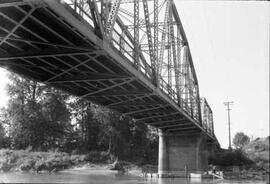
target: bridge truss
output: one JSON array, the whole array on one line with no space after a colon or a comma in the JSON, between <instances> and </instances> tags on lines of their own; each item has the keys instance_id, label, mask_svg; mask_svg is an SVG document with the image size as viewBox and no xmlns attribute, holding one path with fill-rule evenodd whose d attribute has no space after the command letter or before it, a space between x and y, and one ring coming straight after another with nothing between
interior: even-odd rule
<instances>
[{"instance_id":1,"label":"bridge truss","mask_svg":"<svg viewBox=\"0 0 270 184\"><path fill-rule=\"evenodd\" d=\"M201 122L200 107L200 101L198 83L189 48L186 36L174 3L172 0L122 0L108 1L67 0L67 2L76 12L89 21L99 36L103 39L107 40L133 63L135 67L143 73L155 85L161 88L167 94L181 107L190 115L197 120Z\"/></svg>"},{"instance_id":2,"label":"bridge truss","mask_svg":"<svg viewBox=\"0 0 270 184\"><path fill-rule=\"evenodd\" d=\"M196 127L212 136L214 136L212 111L205 99L200 99L198 82L192 59L188 42L173 0L54 0L17 0L7 1L3 0L0 4L0 65L21 74L39 81L71 92L71 93L117 110L133 117L138 121L142 121L148 124L171 131L194 131ZM134 69L140 73L160 94L166 96L174 108L164 102L152 89L143 87L137 82L137 78L128 74L124 71L120 70L119 65L113 65L109 64L110 57L105 54L101 47L116 53L130 63ZM87 24L89 30L85 30L78 22L76 27L72 27L60 14L60 9L71 12L74 17L82 23ZM96 37L89 41L86 36L90 30ZM187 119L192 120L192 124L180 124ZM175 109L181 109L184 115L184 119ZM82 32L77 31L79 26ZM97 41L93 45L93 40ZM85 35L81 34L84 30Z\"/></svg>"}]
</instances>

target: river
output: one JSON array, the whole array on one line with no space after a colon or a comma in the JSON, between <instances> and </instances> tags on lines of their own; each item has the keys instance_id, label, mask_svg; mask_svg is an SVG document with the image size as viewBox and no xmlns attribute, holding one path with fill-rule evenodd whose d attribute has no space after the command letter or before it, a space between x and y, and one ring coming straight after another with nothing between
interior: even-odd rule
<instances>
[{"instance_id":1,"label":"river","mask_svg":"<svg viewBox=\"0 0 270 184\"><path fill-rule=\"evenodd\" d=\"M215 183L222 184L247 184L251 183L256 184L266 184L266 182L260 181L246 181L232 180L234 181L228 180L215 180L207 179L209 180L204 179L202 180L198 179L194 179L188 180L180 178L166 178L162 179L158 178L151 178L145 179L141 177L132 175L119 175L113 172L109 173L100 172L90 173L76 171L71 173L69 172L65 172L54 174L47 174L19 173L0 173L0 183L59 183L79 183L102 184L108 184L106 183L115 184L194 184L217 184Z\"/></svg>"}]
</instances>

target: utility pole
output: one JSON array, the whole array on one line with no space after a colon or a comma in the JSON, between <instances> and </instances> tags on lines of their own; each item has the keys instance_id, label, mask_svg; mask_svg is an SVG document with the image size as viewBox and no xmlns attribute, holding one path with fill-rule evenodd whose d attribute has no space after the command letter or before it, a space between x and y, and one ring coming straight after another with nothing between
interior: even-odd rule
<instances>
[{"instance_id":1,"label":"utility pole","mask_svg":"<svg viewBox=\"0 0 270 184\"><path fill-rule=\"evenodd\" d=\"M233 102L224 102L224 105L228 107L227 108L226 110L228 111L228 119L229 133L229 150L231 150L232 149L231 144L231 132L230 123L231 125L230 118L230 109L231 111L230 106L231 104L232 106Z\"/></svg>"}]
</instances>

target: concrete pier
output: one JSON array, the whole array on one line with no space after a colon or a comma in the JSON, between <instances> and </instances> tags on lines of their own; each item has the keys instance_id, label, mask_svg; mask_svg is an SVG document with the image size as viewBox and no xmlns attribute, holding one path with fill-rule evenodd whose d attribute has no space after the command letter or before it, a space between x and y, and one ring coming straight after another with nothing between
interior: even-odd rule
<instances>
[{"instance_id":1,"label":"concrete pier","mask_svg":"<svg viewBox=\"0 0 270 184\"><path fill-rule=\"evenodd\" d=\"M207 170L208 162L208 151L207 146L206 137L200 134L192 135L170 134L164 132L160 130L159 133L159 154L158 173L159 177L184 177L190 173L201 173Z\"/></svg>"}]
</instances>

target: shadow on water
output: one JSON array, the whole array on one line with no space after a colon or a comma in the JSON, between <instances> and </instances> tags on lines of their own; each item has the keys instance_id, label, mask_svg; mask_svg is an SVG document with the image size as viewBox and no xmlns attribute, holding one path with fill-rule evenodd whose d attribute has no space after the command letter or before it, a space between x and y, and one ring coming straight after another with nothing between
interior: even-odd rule
<instances>
[{"instance_id":1,"label":"shadow on water","mask_svg":"<svg viewBox=\"0 0 270 184\"><path fill-rule=\"evenodd\" d=\"M101 171L99 172L85 172L65 173L49 174L45 173L43 174L21 173L0 173L0 183L59 183L89 183L108 184L106 183L115 184L249 184L253 183L260 184L265 184L266 182L242 181L237 181L215 180L211 180L192 179L188 180L183 178L143 178L138 176L130 175L121 175L116 173L110 172L112 173L106 173Z\"/></svg>"}]
</instances>

